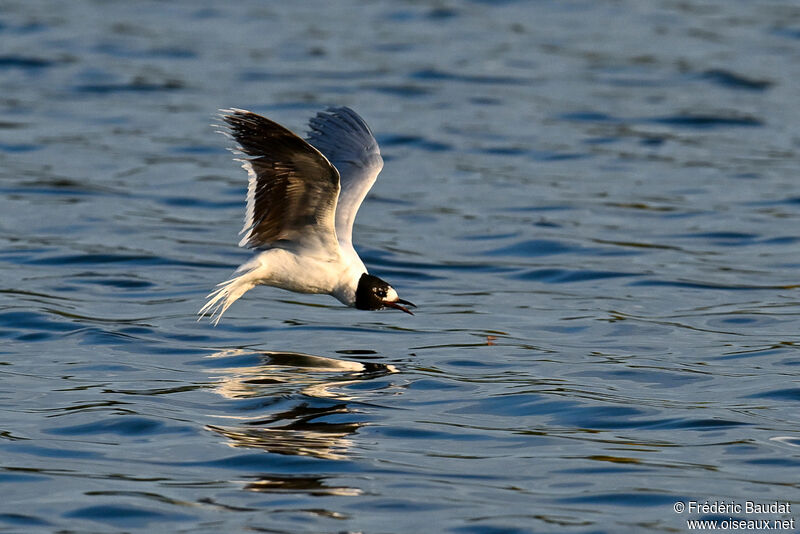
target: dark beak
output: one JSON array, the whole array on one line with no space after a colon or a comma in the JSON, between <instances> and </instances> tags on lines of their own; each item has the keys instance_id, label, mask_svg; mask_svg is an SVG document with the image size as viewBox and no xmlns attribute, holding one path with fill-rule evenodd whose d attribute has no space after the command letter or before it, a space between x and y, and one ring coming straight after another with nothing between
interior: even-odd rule
<instances>
[{"instance_id":1,"label":"dark beak","mask_svg":"<svg viewBox=\"0 0 800 534\"><path fill-rule=\"evenodd\" d=\"M389 307L400 310L411 315L415 315L406 307L403 304L407 306L416 307L413 303L402 299L398 299L397 301L389 302L382 303L387 307Z\"/></svg>"}]
</instances>

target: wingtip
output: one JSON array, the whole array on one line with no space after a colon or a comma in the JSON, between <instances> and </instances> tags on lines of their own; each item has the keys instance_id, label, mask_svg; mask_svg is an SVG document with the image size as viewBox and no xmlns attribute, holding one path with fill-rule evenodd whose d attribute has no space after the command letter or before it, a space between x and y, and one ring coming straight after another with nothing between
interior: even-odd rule
<instances>
[{"instance_id":1,"label":"wingtip","mask_svg":"<svg viewBox=\"0 0 800 534\"><path fill-rule=\"evenodd\" d=\"M215 117L215 118L223 123L218 125L224 128L230 128L235 127L236 123L242 121L246 121L255 117L259 117L257 114L251 111L239 108L219 108Z\"/></svg>"},{"instance_id":2,"label":"wingtip","mask_svg":"<svg viewBox=\"0 0 800 534\"><path fill-rule=\"evenodd\" d=\"M337 144L342 142L341 137L352 137L358 140L359 144L370 139L374 140L374 134L364 119L352 109L346 106L339 107L329 107L309 119L309 126L308 137L319 143L330 145L335 138ZM332 139L324 139L328 136Z\"/></svg>"},{"instance_id":3,"label":"wingtip","mask_svg":"<svg viewBox=\"0 0 800 534\"><path fill-rule=\"evenodd\" d=\"M233 108L225 109L220 107L214 115L213 115L215 119L224 121L226 118L234 114L235 112Z\"/></svg>"},{"instance_id":4,"label":"wingtip","mask_svg":"<svg viewBox=\"0 0 800 534\"><path fill-rule=\"evenodd\" d=\"M240 108L236 108L232 107L232 108L218 108L218 114L223 115L234 115L236 114L245 115L254 114L251 111Z\"/></svg>"}]
</instances>

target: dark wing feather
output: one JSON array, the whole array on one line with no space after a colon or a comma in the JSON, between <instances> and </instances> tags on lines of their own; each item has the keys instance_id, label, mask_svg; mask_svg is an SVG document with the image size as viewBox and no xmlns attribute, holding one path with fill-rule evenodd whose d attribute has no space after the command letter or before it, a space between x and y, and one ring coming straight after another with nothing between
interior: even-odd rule
<instances>
[{"instance_id":1,"label":"dark wing feather","mask_svg":"<svg viewBox=\"0 0 800 534\"><path fill-rule=\"evenodd\" d=\"M338 171L320 152L294 133L273 121L249 111L235 109L223 111L222 120L226 123L233 138L238 142L240 151L248 157L241 160L249 175L247 206L244 228L241 233L246 233L239 245L254 248L268 248L280 240L288 246L293 242L303 246L338 247L335 231L335 214L340 185Z\"/></svg>"}]
</instances>

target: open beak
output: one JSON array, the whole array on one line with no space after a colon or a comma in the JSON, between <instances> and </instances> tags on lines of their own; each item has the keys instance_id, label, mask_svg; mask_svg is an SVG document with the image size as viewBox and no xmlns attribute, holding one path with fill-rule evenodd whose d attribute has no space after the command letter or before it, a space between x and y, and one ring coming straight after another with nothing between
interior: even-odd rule
<instances>
[{"instance_id":1,"label":"open beak","mask_svg":"<svg viewBox=\"0 0 800 534\"><path fill-rule=\"evenodd\" d=\"M406 306L417 307L412 303L402 299L397 299L396 301L388 302L383 302L384 306L389 307L400 310L404 312L409 314L414 315Z\"/></svg>"}]
</instances>

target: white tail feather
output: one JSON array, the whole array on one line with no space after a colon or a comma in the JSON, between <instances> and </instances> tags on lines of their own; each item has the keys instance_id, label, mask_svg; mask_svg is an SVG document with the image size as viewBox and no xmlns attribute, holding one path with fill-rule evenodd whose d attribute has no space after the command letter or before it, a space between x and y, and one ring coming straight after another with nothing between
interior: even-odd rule
<instances>
[{"instance_id":1,"label":"white tail feather","mask_svg":"<svg viewBox=\"0 0 800 534\"><path fill-rule=\"evenodd\" d=\"M240 275L232 278L217 285L217 289L207 296L209 300L198 312L199 316L198 321L208 313L214 325L217 325L225 311L237 300L245 293L255 286L254 278L252 270ZM237 270L237 272L247 266L244 265Z\"/></svg>"}]
</instances>

